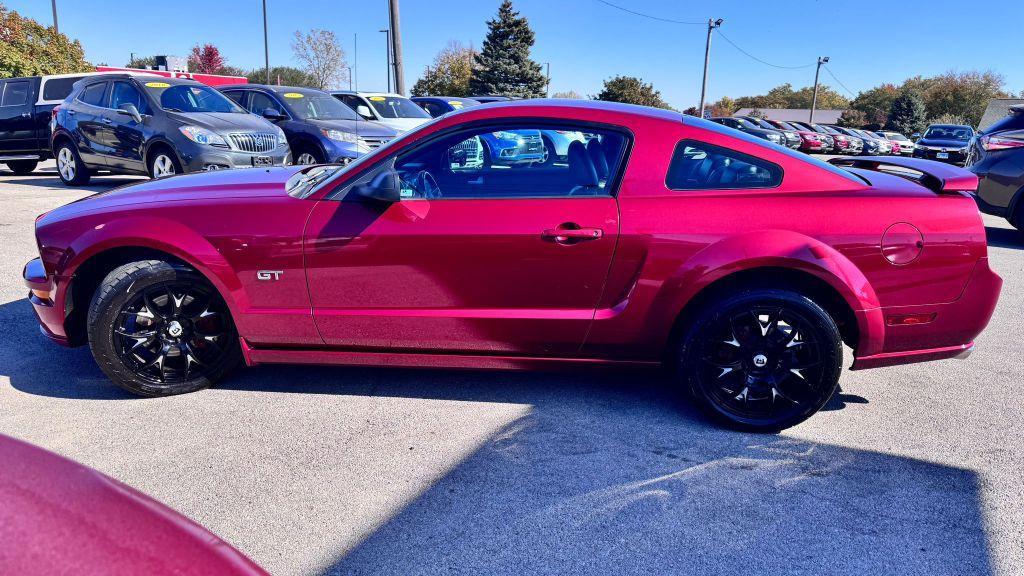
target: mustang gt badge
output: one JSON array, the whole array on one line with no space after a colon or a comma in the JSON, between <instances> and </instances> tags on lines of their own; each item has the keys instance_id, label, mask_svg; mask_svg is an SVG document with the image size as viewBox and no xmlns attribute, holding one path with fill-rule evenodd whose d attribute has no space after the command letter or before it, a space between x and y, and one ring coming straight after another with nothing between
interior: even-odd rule
<instances>
[{"instance_id":1,"label":"mustang gt badge","mask_svg":"<svg viewBox=\"0 0 1024 576\"><path fill-rule=\"evenodd\" d=\"M256 275L258 281L275 281L279 280L284 271L281 270L259 270Z\"/></svg>"}]
</instances>

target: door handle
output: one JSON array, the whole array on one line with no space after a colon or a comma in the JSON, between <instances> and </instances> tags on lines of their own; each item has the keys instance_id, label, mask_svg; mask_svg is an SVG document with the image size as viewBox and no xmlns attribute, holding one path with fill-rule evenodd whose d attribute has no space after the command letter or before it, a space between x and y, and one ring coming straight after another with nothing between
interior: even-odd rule
<instances>
[{"instance_id":1,"label":"door handle","mask_svg":"<svg viewBox=\"0 0 1024 576\"><path fill-rule=\"evenodd\" d=\"M603 230L599 228L589 228L565 227L570 225L563 225L563 227L544 230L541 235L543 239L551 239L558 243L576 243L589 240L595 240L603 237Z\"/></svg>"},{"instance_id":2,"label":"door handle","mask_svg":"<svg viewBox=\"0 0 1024 576\"><path fill-rule=\"evenodd\" d=\"M102 121L105 124L112 124L112 120L108 118L103 118Z\"/></svg>"},{"instance_id":3,"label":"door handle","mask_svg":"<svg viewBox=\"0 0 1024 576\"><path fill-rule=\"evenodd\" d=\"M32 117L30 116L32 115L28 112L25 112L21 114L21 117L26 118Z\"/></svg>"}]
</instances>

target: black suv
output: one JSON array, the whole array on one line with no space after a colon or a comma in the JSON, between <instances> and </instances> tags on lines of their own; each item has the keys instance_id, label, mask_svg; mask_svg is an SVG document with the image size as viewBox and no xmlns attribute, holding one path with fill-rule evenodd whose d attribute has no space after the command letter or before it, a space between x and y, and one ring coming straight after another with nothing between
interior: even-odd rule
<instances>
[{"instance_id":1,"label":"black suv","mask_svg":"<svg viewBox=\"0 0 1024 576\"><path fill-rule=\"evenodd\" d=\"M1016 228L1024 230L1024 106L1010 107L1010 114L987 128L972 139L967 151L967 167L979 177L979 185L975 198L982 212L1004 217Z\"/></svg>"},{"instance_id":2,"label":"black suv","mask_svg":"<svg viewBox=\"0 0 1024 576\"><path fill-rule=\"evenodd\" d=\"M68 74L0 79L0 163L5 163L17 176L31 173L40 161L50 158L50 122L53 109L69 95L74 83L86 77L103 73Z\"/></svg>"},{"instance_id":3,"label":"black suv","mask_svg":"<svg viewBox=\"0 0 1024 576\"><path fill-rule=\"evenodd\" d=\"M191 80L127 74L116 74L84 79L75 84L73 91L57 109L51 145L61 179L70 186L87 183L92 172L99 170L128 174L147 174L154 178L200 171L259 166L279 166L288 163L289 149L284 133L270 122L245 110L213 88Z\"/></svg>"}]
</instances>

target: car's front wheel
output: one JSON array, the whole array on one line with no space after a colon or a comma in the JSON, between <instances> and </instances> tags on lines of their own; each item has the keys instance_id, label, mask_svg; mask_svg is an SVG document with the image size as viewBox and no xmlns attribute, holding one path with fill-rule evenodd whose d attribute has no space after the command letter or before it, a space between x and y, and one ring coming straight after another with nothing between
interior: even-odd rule
<instances>
[{"instance_id":1,"label":"car's front wheel","mask_svg":"<svg viewBox=\"0 0 1024 576\"><path fill-rule=\"evenodd\" d=\"M89 308L88 321L89 342L95 359L100 367L114 383L133 393L144 396L162 396L191 392L211 386L237 365L241 358L239 341L227 307L213 286L201 275L187 266L156 260L127 263L110 272L97 289Z\"/></svg>"},{"instance_id":2,"label":"car's front wheel","mask_svg":"<svg viewBox=\"0 0 1024 576\"><path fill-rule=\"evenodd\" d=\"M174 154L168 149L162 147L153 152L149 160L149 174L152 179L159 179L183 173L182 168Z\"/></svg>"},{"instance_id":3,"label":"car's front wheel","mask_svg":"<svg viewBox=\"0 0 1024 576\"><path fill-rule=\"evenodd\" d=\"M830 315L811 299L792 291L762 289L737 292L719 299L704 309L690 325L679 351L680 373L692 397L705 412L731 427L754 431L776 431L795 425L817 412L831 397L837 388L842 362L842 348L839 330Z\"/></svg>"}]
</instances>

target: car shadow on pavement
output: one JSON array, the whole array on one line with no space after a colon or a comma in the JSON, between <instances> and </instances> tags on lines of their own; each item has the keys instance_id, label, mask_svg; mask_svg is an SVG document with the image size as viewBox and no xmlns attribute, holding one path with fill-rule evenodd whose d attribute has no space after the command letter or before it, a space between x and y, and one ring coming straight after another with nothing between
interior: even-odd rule
<instances>
[{"instance_id":1,"label":"car shadow on pavement","mask_svg":"<svg viewBox=\"0 0 1024 576\"><path fill-rule=\"evenodd\" d=\"M742 434L711 425L655 371L630 371L540 374L535 373L285 366L264 366L240 372L221 385L222 390L370 396L524 405L525 415L498 431L451 470L442 470L433 484L360 540L339 537L345 547L321 565L324 574L404 574L470 573L494 575L555 574L929 574L992 575L978 477L973 471L904 457L800 439L800 427L781 435ZM18 391L47 396L88 400L118 400L134 398L110 383L95 365L87 349L56 349L40 335L28 302L21 300L0 305L0 321L7 328L0 354L0 371ZM829 403L832 410L866 400L841 392Z\"/></svg>"},{"instance_id":2,"label":"car shadow on pavement","mask_svg":"<svg viewBox=\"0 0 1024 576\"><path fill-rule=\"evenodd\" d=\"M70 187L63 184L55 168L40 168L27 176L18 176L7 170L0 170L0 188L4 185L19 185L34 186L67 191L89 190L99 192L123 185L146 180L146 177L137 177L107 174L103 173L93 176L87 185Z\"/></svg>"},{"instance_id":3,"label":"car shadow on pavement","mask_svg":"<svg viewBox=\"0 0 1024 576\"><path fill-rule=\"evenodd\" d=\"M986 229L987 241L990 246L1015 249L1024 249L1024 232L1013 228L1000 228L988 226Z\"/></svg>"}]
</instances>

